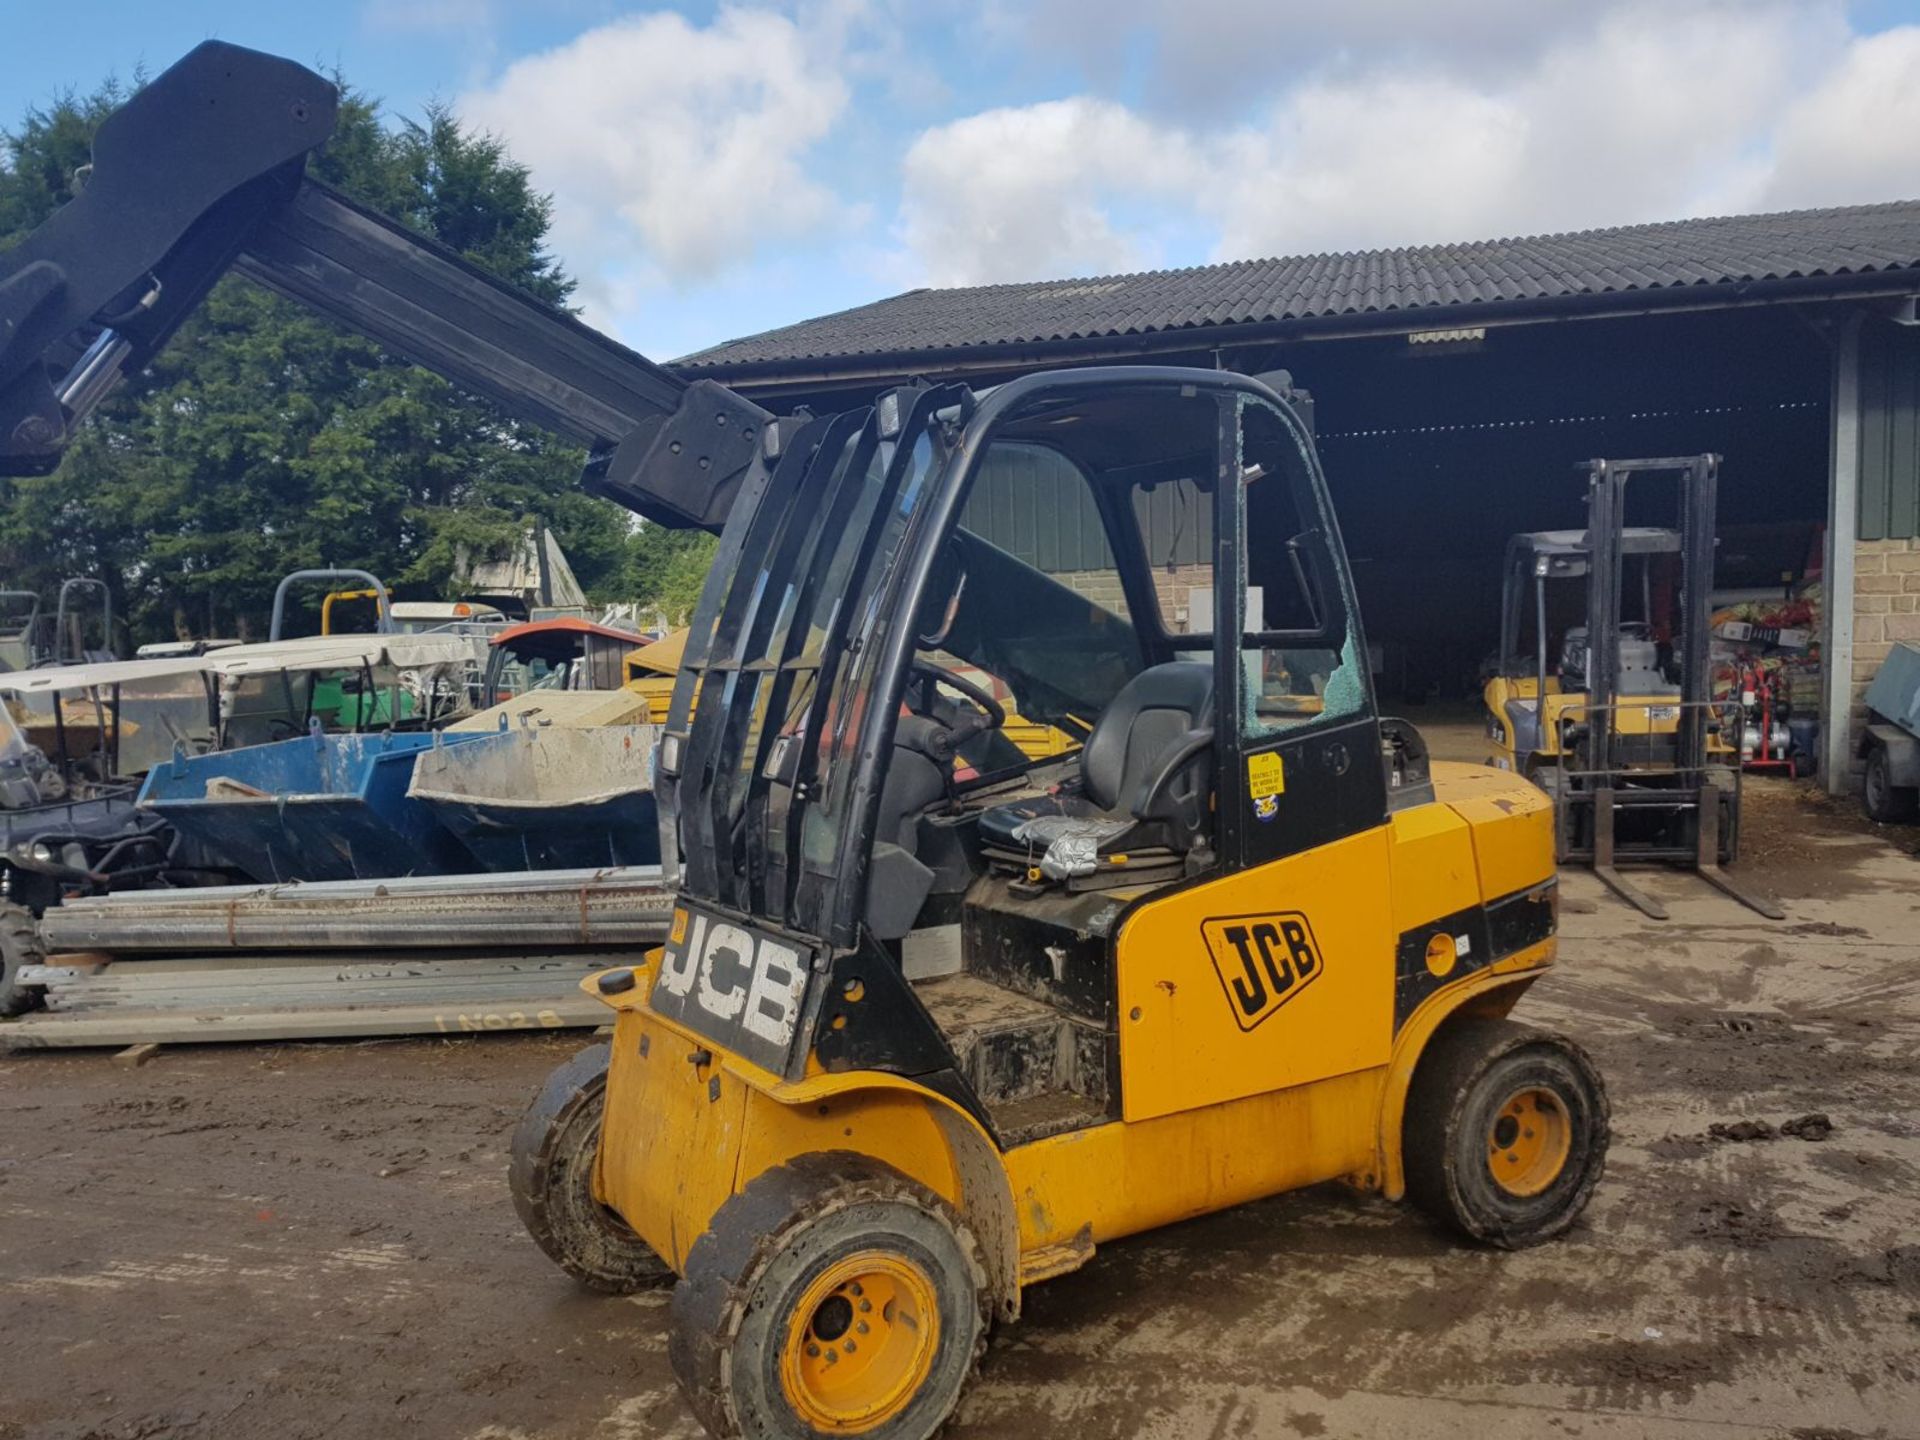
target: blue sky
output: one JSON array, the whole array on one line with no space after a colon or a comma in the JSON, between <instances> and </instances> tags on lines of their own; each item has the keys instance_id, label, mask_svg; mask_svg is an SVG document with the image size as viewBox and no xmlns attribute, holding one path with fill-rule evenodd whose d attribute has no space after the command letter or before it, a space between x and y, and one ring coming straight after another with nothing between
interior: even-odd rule
<instances>
[{"instance_id":1,"label":"blue sky","mask_svg":"<svg viewBox=\"0 0 1920 1440\"><path fill-rule=\"evenodd\" d=\"M989 283L1321 250L1427 243L1719 213L1920 197L1920 0L1342 0L768 0L738 4L628 5L609 0L349 0L327 7L192 0L74 0L60 8L9 1L0 65L0 124L67 88L163 67L202 38L221 38L339 69L398 116L439 98L504 139L556 201L555 242L592 320L659 359L922 284Z\"/></svg>"}]
</instances>

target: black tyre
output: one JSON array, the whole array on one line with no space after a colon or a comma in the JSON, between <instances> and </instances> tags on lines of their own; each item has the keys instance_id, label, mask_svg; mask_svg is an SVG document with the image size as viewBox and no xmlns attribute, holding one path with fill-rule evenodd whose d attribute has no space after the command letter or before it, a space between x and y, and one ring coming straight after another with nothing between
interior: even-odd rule
<instances>
[{"instance_id":1,"label":"black tyre","mask_svg":"<svg viewBox=\"0 0 1920 1440\"><path fill-rule=\"evenodd\" d=\"M44 998L44 988L20 984L19 971L23 966L42 964L44 956L35 920L28 911L16 905L0 905L0 1018L11 1017L26 1013L40 1005Z\"/></svg>"},{"instance_id":2,"label":"black tyre","mask_svg":"<svg viewBox=\"0 0 1920 1440\"><path fill-rule=\"evenodd\" d=\"M1561 766L1550 761L1531 763L1526 776L1552 800L1556 864L1564 863L1575 846L1576 813L1568 798L1573 787Z\"/></svg>"},{"instance_id":3,"label":"black tyre","mask_svg":"<svg viewBox=\"0 0 1920 1440\"><path fill-rule=\"evenodd\" d=\"M1469 1018L1450 1022L1431 1040L1416 1069L1405 1113L1403 1139L1408 1196L1422 1209L1481 1243L1512 1249L1540 1243L1566 1232L1585 1207L1602 1174L1609 1140L1609 1107L1602 1080L1586 1053L1569 1040L1508 1021Z\"/></svg>"},{"instance_id":4,"label":"black tyre","mask_svg":"<svg viewBox=\"0 0 1920 1440\"><path fill-rule=\"evenodd\" d=\"M891 1169L863 1155L829 1153L806 1157L763 1174L725 1204L688 1254L685 1274L673 1295L669 1355L682 1389L704 1426L724 1440L806 1440L823 1435L859 1435L874 1440L926 1440L949 1418L984 1348L987 1311L984 1275L973 1236L948 1205Z\"/></svg>"},{"instance_id":5,"label":"black tyre","mask_svg":"<svg viewBox=\"0 0 1920 1440\"><path fill-rule=\"evenodd\" d=\"M564 1271L589 1288L606 1293L628 1293L672 1279L671 1271L616 1213L593 1197L592 1179L604 1107L610 1047L604 1043L589 1047L553 1072L515 1131L508 1179L516 1211L532 1238Z\"/></svg>"},{"instance_id":6,"label":"black tyre","mask_svg":"<svg viewBox=\"0 0 1920 1440\"><path fill-rule=\"evenodd\" d=\"M1884 745L1875 743L1866 756L1862 795L1863 808L1868 817L1878 823L1891 823L1909 820L1914 817L1920 792L1911 787L1901 787L1893 784L1890 758Z\"/></svg>"}]
</instances>

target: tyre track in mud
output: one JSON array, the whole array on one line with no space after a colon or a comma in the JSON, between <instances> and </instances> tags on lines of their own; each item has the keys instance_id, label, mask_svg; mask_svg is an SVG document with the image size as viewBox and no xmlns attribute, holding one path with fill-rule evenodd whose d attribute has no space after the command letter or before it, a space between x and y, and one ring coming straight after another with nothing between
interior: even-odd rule
<instances>
[{"instance_id":1,"label":"tyre track in mud","mask_svg":"<svg viewBox=\"0 0 1920 1440\"><path fill-rule=\"evenodd\" d=\"M1468 1249L1401 1208L1324 1186L1104 1247L1090 1267L1030 1292L1024 1321L1000 1332L949 1436L1248 1437L1325 1435L1920 1437L1920 931L1911 858L1852 833L1813 838L1802 858L1753 869L1789 901L1790 923L1768 928L1686 880L1649 881L1675 904L1676 923L1654 928L1604 897L1588 876L1568 877L1563 966L1523 1000L1517 1017L1575 1033L1602 1064L1613 1094L1615 1149L1593 1208L1565 1242L1510 1256ZM0 1368L0 1440L107 1440L406 1435L451 1440L688 1440L697 1433L673 1389L664 1358L665 1295L606 1301L577 1292L521 1235L503 1184L510 1130L542 1079L585 1038L489 1037L481 1040L174 1050L131 1072L89 1055L0 1057L0 1328L13 1358ZM1781 1123L1815 1111L1831 1120L1825 1140L1779 1134Z\"/></svg>"}]
</instances>

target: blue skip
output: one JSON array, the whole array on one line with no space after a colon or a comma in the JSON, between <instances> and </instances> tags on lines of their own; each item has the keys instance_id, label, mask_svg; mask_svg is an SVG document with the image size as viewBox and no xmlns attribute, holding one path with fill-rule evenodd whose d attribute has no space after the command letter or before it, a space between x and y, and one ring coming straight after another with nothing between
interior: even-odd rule
<instances>
[{"instance_id":1,"label":"blue skip","mask_svg":"<svg viewBox=\"0 0 1920 1440\"><path fill-rule=\"evenodd\" d=\"M141 808L161 815L235 872L261 882L322 881L468 873L481 868L467 848L437 823L430 808L410 799L407 792L417 758L435 747L449 754L487 737L390 732L374 734L311 734L296 739L195 756L177 755L150 773L138 799Z\"/></svg>"}]
</instances>

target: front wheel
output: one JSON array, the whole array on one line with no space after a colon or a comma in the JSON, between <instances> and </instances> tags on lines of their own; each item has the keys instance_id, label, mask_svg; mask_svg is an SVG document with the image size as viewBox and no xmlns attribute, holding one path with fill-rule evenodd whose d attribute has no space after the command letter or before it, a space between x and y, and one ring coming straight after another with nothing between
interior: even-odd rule
<instances>
[{"instance_id":1,"label":"front wheel","mask_svg":"<svg viewBox=\"0 0 1920 1440\"><path fill-rule=\"evenodd\" d=\"M604 1109L611 1046L603 1043L589 1047L553 1072L514 1132L509 1178L514 1207L535 1243L566 1272L588 1288L608 1293L627 1293L671 1279L671 1271L615 1212L593 1195L592 1184Z\"/></svg>"},{"instance_id":2,"label":"front wheel","mask_svg":"<svg viewBox=\"0 0 1920 1440\"><path fill-rule=\"evenodd\" d=\"M1538 1244L1564 1233L1584 1209L1603 1172L1609 1137L1609 1108L1603 1082L1588 1056L1574 1042L1509 1021L1467 1018L1449 1023L1431 1040L1416 1069L1405 1113L1403 1140L1407 1193L1420 1208L1479 1242L1512 1249Z\"/></svg>"},{"instance_id":3,"label":"front wheel","mask_svg":"<svg viewBox=\"0 0 1920 1440\"><path fill-rule=\"evenodd\" d=\"M669 1356L684 1393L708 1431L727 1440L810 1440L821 1435L857 1435L876 1440L926 1440L949 1418L985 1344L984 1279L971 1233L947 1205L888 1167L859 1155L829 1153L802 1157L757 1178L723 1206L687 1256L685 1275L673 1295Z\"/></svg>"}]
</instances>

